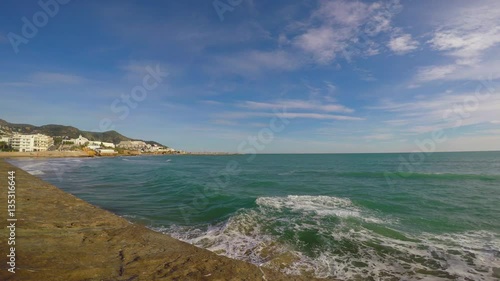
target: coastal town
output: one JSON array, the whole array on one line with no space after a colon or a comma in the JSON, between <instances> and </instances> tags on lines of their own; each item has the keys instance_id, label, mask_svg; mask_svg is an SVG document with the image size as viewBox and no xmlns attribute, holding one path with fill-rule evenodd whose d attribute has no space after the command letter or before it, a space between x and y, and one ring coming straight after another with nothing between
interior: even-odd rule
<instances>
[{"instance_id":1,"label":"coastal town","mask_svg":"<svg viewBox=\"0 0 500 281\"><path fill-rule=\"evenodd\" d=\"M156 144L149 144L143 141L135 140L120 141L119 143L105 142L97 140L91 140L80 135L78 138L72 138L65 136L53 137L38 133L39 134L16 134L0 136L0 150L12 152L33 152L56 151L81 151L85 152L90 156L103 156L126 155L155 154L185 154L185 152Z\"/></svg>"},{"instance_id":2,"label":"coastal town","mask_svg":"<svg viewBox=\"0 0 500 281\"><path fill-rule=\"evenodd\" d=\"M98 132L82 131L75 127L60 125L53 125L36 126L28 124L16 124L0 119L0 158L5 157L83 157L106 156L125 156L174 154L179 155L234 155L234 153L220 152L189 152L169 147L154 141L148 141L129 138L115 131Z\"/></svg>"}]
</instances>

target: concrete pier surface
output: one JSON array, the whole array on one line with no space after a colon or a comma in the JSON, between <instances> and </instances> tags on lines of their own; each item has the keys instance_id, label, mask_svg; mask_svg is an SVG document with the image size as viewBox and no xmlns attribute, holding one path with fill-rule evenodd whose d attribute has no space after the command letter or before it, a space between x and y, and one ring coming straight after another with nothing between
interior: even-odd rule
<instances>
[{"instance_id":1,"label":"concrete pier surface","mask_svg":"<svg viewBox=\"0 0 500 281\"><path fill-rule=\"evenodd\" d=\"M0 235L0 280L45 280L49 281L96 280L265 280L315 280L306 276L290 276L241 261L231 259L191 245L133 223L75 197L40 179L0 159L0 224L2 225ZM8 221L8 190L12 183L8 181L9 171L15 171L15 221ZM15 273L9 272L9 258L11 247L15 247ZM15 245L8 245L12 234L14 233ZM15 223L15 231L8 227L11 223Z\"/></svg>"}]
</instances>

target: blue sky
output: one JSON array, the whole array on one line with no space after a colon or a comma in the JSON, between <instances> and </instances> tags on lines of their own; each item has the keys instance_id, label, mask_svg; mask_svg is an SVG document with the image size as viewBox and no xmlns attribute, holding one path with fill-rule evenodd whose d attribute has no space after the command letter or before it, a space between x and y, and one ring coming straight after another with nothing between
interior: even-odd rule
<instances>
[{"instance_id":1,"label":"blue sky","mask_svg":"<svg viewBox=\"0 0 500 281\"><path fill-rule=\"evenodd\" d=\"M21 1L7 0L0 3L0 118L16 123L71 125L84 130L114 129L130 137L155 140L178 149L193 151L255 151L264 153L309 152L370 152L500 150L500 3L496 1L342 1L330 0L308 1L268 1L252 0L230 1L99 1L63 0ZM169 75L156 80L149 74L156 69ZM138 98L125 102L121 97L133 94ZM144 88L144 78L150 83L145 93L138 91Z\"/></svg>"}]
</instances>

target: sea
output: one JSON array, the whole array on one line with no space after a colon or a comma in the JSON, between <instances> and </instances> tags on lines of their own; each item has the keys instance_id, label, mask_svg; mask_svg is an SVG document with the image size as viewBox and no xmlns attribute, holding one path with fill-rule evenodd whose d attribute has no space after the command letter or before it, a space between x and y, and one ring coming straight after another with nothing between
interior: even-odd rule
<instances>
[{"instance_id":1,"label":"sea","mask_svg":"<svg viewBox=\"0 0 500 281\"><path fill-rule=\"evenodd\" d=\"M98 158L26 159L9 160L15 165L71 194L134 222L224 256L279 270L286 273L344 280L500 280L500 152L462 152L452 153L407 154L403 153L379 154L280 154L205 156L179 155Z\"/></svg>"}]
</instances>

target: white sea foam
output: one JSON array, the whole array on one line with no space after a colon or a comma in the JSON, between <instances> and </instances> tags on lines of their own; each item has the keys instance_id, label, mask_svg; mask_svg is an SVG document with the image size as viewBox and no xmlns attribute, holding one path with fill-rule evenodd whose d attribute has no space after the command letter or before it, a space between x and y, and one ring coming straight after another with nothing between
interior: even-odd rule
<instances>
[{"instance_id":1,"label":"white sea foam","mask_svg":"<svg viewBox=\"0 0 500 281\"><path fill-rule=\"evenodd\" d=\"M257 205L261 207L274 209L278 211L287 210L300 213L307 212L313 213L319 216L332 216L344 218L353 217L373 222L380 222L378 218L371 217L366 214L362 214L361 210L357 207L348 199L329 196L290 195L285 197L261 197L256 200Z\"/></svg>"},{"instance_id":2,"label":"white sea foam","mask_svg":"<svg viewBox=\"0 0 500 281\"><path fill-rule=\"evenodd\" d=\"M241 213L228 219L226 222L216 225L209 226L203 230L198 228L190 228L174 226L167 229L159 229L160 231L165 232L176 238L200 247L207 249L216 253L236 259L244 260L256 264L262 264L270 258L262 251L272 251L273 254L285 252L284 244L280 249L273 241L274 236L265 234L261 227L263 225L259 220L259 215L254 211L249 212Z\"/></svg>"},{"instance_id":3,"label":"white sea foam","mask_svg":"<svg viewBox=\"0 0 500 281\"><path fill-rule=\"evenodd\" d=\"M405 280L494 280L492 270L500 261L494 253L487 253L483 250L488 246L484 244L480 233L470 233L457 235L453 237L462 237L466 243L475 245L479 248L471 252L467 247L456 242L452 244L438 236L427 234L411 238L421 239L417 242L411 241L402 241L397 239L385 237L369 231L362 230L354 232L356 238L348 238L344 236L343 241L350 241L359 245L359 249L355 252L344 254L339 254L333 251L323 251L316 259L302 254L300 260L284 270L292 274L300 274L300 269L313 272L319 277L335 277L347 280L355 279L360 277L364 279L372 278L380 280L390 279L390 276ZM386 253L375 250L369 243L374 243L385 249Z\"/></svg>"},{"instance_id":4,"label":"white sea foam","mask_svg":"<svg viewBox=\"0 0 500 281\"><path fill-rule=\"evenodd\" d=\"M77 169L86 163L92 160L86 159L70 159L59 158L55 159L24 159L16 160L12 161L13 164L33 175L41 176L46 177L56 177L61 180L65 173L73 170Z\"/></svg>"},{"instance_id":5,"label":"white sea foam","mask_svg":"<svg viewBox=\"0 0 500 281\"><path fill-rule=\"evenodd\" d=\"M43 171L39 170L27 170L28 173L32 175L41 175L45 174Z\"/></svg>"},{"instance_id":6,"label":"white sea foam","mask_svg":"<svg viewBox=\"0 0 500 281\"><path fill-rule=\"evenodd\" d=\"M167 229L158 229L182 240L226 256L281 270L290 274L314 273L318 277L333 277L345 280L392 280L396 278L400 280L494 280L492 269L500 264L500 235L488 232L473 232L437 235L428 233L413 234L394 229L383 219L373 217L376 222L366 223L367 212L361 208L356 206L348 199L324 196L289 196L285 197L262 197L257 199L257 208L242 210L224 222L216 225L195 227L182 227L174 226ZM313 233L321 243L308 252L302 249L307 241L300 237L300 233ZM331 220L332 215L339 219ZM371 230L374 224L377 230Z\"/></svg>"}]
</instances>

